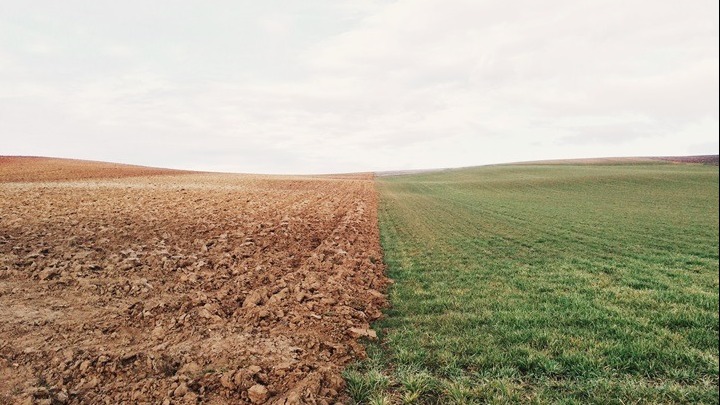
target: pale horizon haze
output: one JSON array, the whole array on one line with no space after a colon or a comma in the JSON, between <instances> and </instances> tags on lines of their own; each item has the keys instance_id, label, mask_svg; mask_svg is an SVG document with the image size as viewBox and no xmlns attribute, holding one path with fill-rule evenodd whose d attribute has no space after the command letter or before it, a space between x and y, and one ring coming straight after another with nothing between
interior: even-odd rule
<instances>
[{"instance_id":1,"label":"pale horizon haze","mask_svg":"<svg viewBox=\"0 0 720 405\"><path fill-rule=\"evenodd\" d=\"M377 171L469 166L531 160L600 157L718 154L719 108L718 1L683 1L594 0L582 1L442 1L438 0L386 1L261 1L6 1L0 0L0 154L64 157L193 170L290 174Z\"/></svg>"}]
</instances>

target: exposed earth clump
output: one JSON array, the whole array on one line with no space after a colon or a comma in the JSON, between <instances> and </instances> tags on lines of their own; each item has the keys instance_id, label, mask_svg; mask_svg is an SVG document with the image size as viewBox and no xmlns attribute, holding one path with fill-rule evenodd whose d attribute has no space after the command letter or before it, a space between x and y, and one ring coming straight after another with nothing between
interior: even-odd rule
<instances>
[{"instance_id":1,"label":"exposed earth clump","mask_svg":"<svg viewBox=\"0 0 720 405\"><path fill-rule=\"evenodd\" d=\"M76 181L19 182L5 161L4 177L0 177L0 310L0 403L93 404L139 403L168 404L203 403L293 404L308 403L327 404L345 400L341 372L345 365L365 355L361 340L376 337L369 324L381 316L386 283L377 227L377 199L370 175L332 177L284 177L207 174L170 174L124 178L121 168L106 180L79 175Z\"/></svg>"}]
</instances>

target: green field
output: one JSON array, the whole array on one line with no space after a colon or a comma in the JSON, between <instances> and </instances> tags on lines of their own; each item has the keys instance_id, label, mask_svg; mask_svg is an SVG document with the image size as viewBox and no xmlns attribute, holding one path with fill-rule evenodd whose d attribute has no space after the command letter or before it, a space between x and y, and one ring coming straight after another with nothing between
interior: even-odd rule
<instances>
[{"instance_id":1,"label":"green field","mask_svg":"<svg viewBox=\"0 0 720 405\"><path fill-rule=\"evenodd\" d=\"M389 275L396 282L388 292L392 307L375 327L380 331L380 340L369 347L369 358L346 372L349 393L355 402L364 403L718 403L718 167L668 164L640 165L552 165L498 166L379 178L381 236Z\"/></svg>"}]
</instances>

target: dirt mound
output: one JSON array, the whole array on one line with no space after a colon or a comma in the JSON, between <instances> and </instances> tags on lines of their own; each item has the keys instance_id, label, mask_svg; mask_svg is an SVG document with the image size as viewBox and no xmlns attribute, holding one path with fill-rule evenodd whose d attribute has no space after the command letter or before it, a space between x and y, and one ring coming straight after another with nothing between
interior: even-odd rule
<instances>
[{"instance_id":1,"label":"dirt mound","mask_svg":"<svg viewBox=\"0 0 720 405\"><path fill-rule=\"evenodd\" d=\"M190 173L184 171L100 162L69 159L38 157L8 156L0 156L0 183L7 182L33 182L115 178Z\"/></svg>"},{"instance_id":2,"label":"dirt mound","mask_svg":"<svg viewBox=\"0 0 720 405\"><path fill-rule=\"evenodd\" d=\"M385 283L376 219L377 201L370 175L342 179L192 174L182 175L52 183L0 183L0 331L0 402L57 403L331 403L343 399L342 366L365 354L357 337L374 335L368 325L382 314Z\"/></svg>"}]
</instances>

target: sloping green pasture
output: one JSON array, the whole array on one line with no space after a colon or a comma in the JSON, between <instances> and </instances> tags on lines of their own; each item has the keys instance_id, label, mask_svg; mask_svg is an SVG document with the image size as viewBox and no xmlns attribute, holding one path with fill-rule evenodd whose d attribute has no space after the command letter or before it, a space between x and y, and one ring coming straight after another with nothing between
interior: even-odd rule
<instances>
[{"instance_id":1,"label":"sloping green pasture","mask_svg":"<svg viewBox=\"0 0 720 405\"><path fill-rule=\"evenodd\" d=\"M389 275L395 282L388 294L392 305L383 321L374 326L381 332L380 340L369 348L369 359L346 373L349 394L356 402L369 403L690 403L718 403L718 167L668 164L635 165L556 165L496 166L379 178L381 236Z\"/></svg>"}]
</instances>

